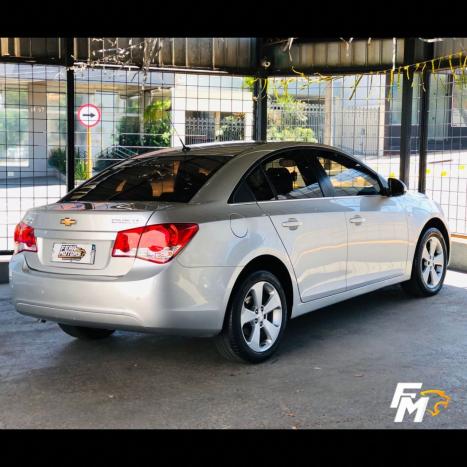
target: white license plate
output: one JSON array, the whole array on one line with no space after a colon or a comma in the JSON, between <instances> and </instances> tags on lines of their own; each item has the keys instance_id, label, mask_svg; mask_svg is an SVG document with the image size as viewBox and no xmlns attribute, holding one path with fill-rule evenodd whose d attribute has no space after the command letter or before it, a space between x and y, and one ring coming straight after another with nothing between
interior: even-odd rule
<instances>
[{"instance_id":1,"label":"white license plate","mask_svg":"<svg viewBox=\"0 0 467 467\"><path fill-rule=\"evenodd\" d=\"M52 261L57 262L68 262L86 264L94 264L95 254L96 248L94 244L82 244L60 243L53 244Z\"/></svg>"}]
</instances>

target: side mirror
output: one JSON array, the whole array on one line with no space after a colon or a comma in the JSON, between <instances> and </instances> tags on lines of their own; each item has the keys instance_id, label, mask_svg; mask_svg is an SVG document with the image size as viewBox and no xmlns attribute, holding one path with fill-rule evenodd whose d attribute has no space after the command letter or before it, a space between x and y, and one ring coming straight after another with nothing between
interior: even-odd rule
<instances>
[{"instance_id":1,"label":"side mirror","mask_svg":"<svg viewBox=\"0 0 467 467\"><path fill-rule=\"evenodd\" d=\"M400 196L406 193L407 191L407 187L404 182L398 179L394 178L388 178L388 196Z\"/></svg>"}]
</instances>

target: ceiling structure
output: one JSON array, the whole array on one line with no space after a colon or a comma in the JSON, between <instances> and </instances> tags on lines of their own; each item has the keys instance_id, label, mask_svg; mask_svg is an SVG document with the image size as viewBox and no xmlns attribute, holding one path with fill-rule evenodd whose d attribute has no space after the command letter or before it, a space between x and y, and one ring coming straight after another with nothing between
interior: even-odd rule
<instances>
[{"instance_id":1,"label":"ceiling structure","mask_svg":"<svg viewBox=\"0 0 467 467\"><path fill-rule=\"evenodd\" d=\"M67 40L63 38L11 38L0 38L0 59L15 61L50 64L64 64L68 54L75 63L110 67L114 66L143 67L184 70L211 71L239 74L255 74L259 71L269 75L292 75L296 69L306 73L339 73L386 69L390 67L407 64L408 53L405 47L408 40L401 38L257 38L249 37L179 38L73 38L73 51L67 52ZM424 39L417 38L412 40L411 60L420 61L465 51L467 47L467 38Z\"/></svg>"}]
</instances>

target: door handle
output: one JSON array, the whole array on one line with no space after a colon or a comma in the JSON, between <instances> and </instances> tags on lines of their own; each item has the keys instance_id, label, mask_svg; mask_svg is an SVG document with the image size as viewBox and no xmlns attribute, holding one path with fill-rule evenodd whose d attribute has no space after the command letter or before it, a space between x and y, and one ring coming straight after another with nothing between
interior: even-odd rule
<instances>
[{"instance_id":1,"label":"door handle","mask_svg":"<svg viewBox=\"0 0 467 467\"><path fill-rule=\"evenodd\" d=\"M302 225L302 222L297 220L298 219L290 218L286 221L282 222L282 226L291 230L295 230L300 226Z\"/></svg>"},{"instance_id":2,"label":"door handle","mask_svg":"<svg viewBox=\"0 0 467 467\"><path fill-rule=\"evenodd\" d=\"M366 222L366 219L360 216L356 216L349 219L350 224L351 223L353 223L358 225L364 223L362 222Z\"/></svg>"}]
</instances>

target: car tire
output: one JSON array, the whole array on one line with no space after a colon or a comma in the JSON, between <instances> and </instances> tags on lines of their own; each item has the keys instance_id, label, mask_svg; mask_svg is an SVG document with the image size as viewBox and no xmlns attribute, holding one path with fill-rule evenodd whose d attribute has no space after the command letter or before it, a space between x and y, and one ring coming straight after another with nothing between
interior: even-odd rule
<instances>
[{"instance_id":1,"label":"car tire","mask_svg":"<svg viewBox=\"0 0 467 467\"><path fill-rule=\"evenodd\" d=\"M447 263L448 253L446 243L442 234L437 228L430 228L421 235L415 252L410 280L401 284L404 290L410 295L418 297L427 297L435 295L440 291L443 285L447 267Z\"/></svg>"},{"instance_id":2,"label":"car tire","mask_svg":"<svg viewBox=\"0 0 467 467\"><path fill-rule=\"evenodd\" d=\"M58 323L59 327L67 334L73 337L84 340L95 340L102 339L108 337L113 334L115 330L104 329L98 328L93 328L77 326L69 325Z\"/></svg>"},{"instance_id":3,"label":"car tire","mask_svg":"<svg viewBox=\"0 0 467 467\"><path fill-rule=\"evenodd\" d=\"M277 349L280 344L287 322L288 317L286 296L283 287L276 276L270 272L262 270L253 272L244 277L232 293L222 331L215 339L216 346L220 353L229 360L253 363L259 363L268 359Z\"/></svg>"}]
</instances>

